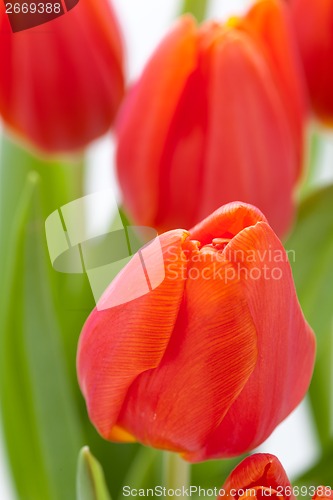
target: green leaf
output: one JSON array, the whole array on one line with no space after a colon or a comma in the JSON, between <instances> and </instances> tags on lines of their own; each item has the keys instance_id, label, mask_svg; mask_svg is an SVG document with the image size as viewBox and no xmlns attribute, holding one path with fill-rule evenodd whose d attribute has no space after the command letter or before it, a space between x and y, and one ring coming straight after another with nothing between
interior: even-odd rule
<instances>
[{"instance_id":1,"label":"green leaf","mask_svg":"<svg viewBox=\"0 0 333 500\"><path fill-rule=\"evenodd\" d=\"M103 470L100 464L93 456L90 452L88 447L84 447L81 451L79 457L77 475L77 500L112 500L107 488L105 480Z\"/></svg>"},{"instance_id":2,"label":"green leaf","mask_svg":"<svg viewBox=\"0 0 333 500\"><path fill-rule=\"evenodd\" d=\"M126 486L136 489L142 489L153 488L158 485L162 484L162 474L163 452L149 447L140 446L139 450L128 471L123 480L123 487ZM119 491L119 500L123 499L122 490Z\"/></svg>"},{"instance_id":3,"label":"green leaf","mask_svg":"<svg viewBox=\"0 0 333 500\"><path fill-rule=\"evenodd\" d=\"M15 212L18 199L21 195L26 182L26 178L29 173L33 171L38 173L41 180L41 184L48 188L41 191L41 201L45 217L62 205L82 196L83 176L84 166L82 156L69 156L61 158L39 157L32 152L25 149L3 134L0 139L0 172L1 198L0 210L1 218L1 234L8 234L11 227L11 215ZM3 216L5 211L7 217Z\"/></svg>"},{"instance_id":4,"label":"green leaf","mask_svg":"<svg viewBox=\"0 0 333 500\"><path fill-rule=\"evenodd\" d=\"M11 243L16 238L13 234L14 228L12 222L13 217L16 212L18 200L21 198L27 177L32 172L37 172L40 177L40 197L41 209L44 222L48 215L61 206L83 195L83 178L84 164L81 156L71 156L60 158L39 157L31 151L25 149L6 136L2 136L0 143L0 233L2 237L0 248L0 271L7 268L7 262L14 249ZM62 341L65 345L65 356L68 369L71 375L71 381L75 380L75 356L77 337L85 319L93 306L90 288L85 275L68 275L54 272L48 258L47 266L50 271L49 279L52 286L53 299L61 324ZM46 248L45 234L44 227L42 227L43 242ZM0 281L0 293L3 297L2 284Z\"/></svg>"},{"instance_id":5,"label":"green leaf","mask_svg":"<svg viewBox=\"0 0 333 500\"><path fill-rule=\"evenodd\" d=\"M333 390L332 386L333 344L333 292L332 288L333 274L333 186L328 186L318 191L309 197L301 204L295 228L286 245L290 258L299 299L306 318L316 333L317 339L317 356L315 369L309 392L311 404L319 436L323 447L327 446L332 440L333 429L332 424L333 420L332 407Z\"/></svg>"},{"instance_id":6,"label":"green leaf","mask_svg":"<svg viewBox=\"0 0 333 500\"><path fill-rule=\"evenodd\" d=\"M209 3L209 0L184 0L182 8L182 14L189 13L190 13L196 18L198 22L202 22L205 19Z\"/></svg>"},{"instance_id":7,"label":"green leaf","mask_svg":"<svg viewBox=\"0 0 333 500\"><path fill-rule=\"evenodd\" d=\"M90 423L84 401L78 387L75 364L77 341L84 322L94 306L92 295L87 277L83 274L60 274L53 269L47 252L44 223L49 214L63 205L83 196L82 184L84 166L81 158L71 157L54 159L38 157L7 138L2 138L0 148L0 277L0 406L4 413L2 421L6 448L14 481L20 498L27 500L74 498L77 453L84 443L89 444L105 468L118 471L113 478L109 478L111 491L116 495L121 487L124 476L137 450L137 446L116 444L104 441ZM74 450L67 456L68 447L77 441L75 428L81 437ZM61 398L67 399L69 394L70 408L62 405ZM62 452L67 458L63 460L59 453L63 442L65 446ZM67 441L66 432L73 427L74 431ZM71 473L63 468L70 461ZM64 493L70 481L70 495ZM52 401L53 391L58 396ZM67 415L60 418L61 411ZM59 466L65 473L60 474Z\"/></svg>"},{"instance_id":8,"label":"green leaf","mask_svg":"<svg viewBox=\"0 0 333 500\"><path fill-rule=\"evenodd\" d=\"M306 155L306 163L303 178L300 186L299 197L302 200L313 193L317 190L323 161L323 137L315 125L309 129L309 139L307 142L307 146L308 150Z\"/></svg>"},{"instance_id":9,"label":"green leaf","mask_svg":"<svg viewBox=\"0 0 333 500\"><path fill-rule=\"evenodd\" d=\"M141 446L123 482L123 487L126 486L132 489L146 489L153 488L157 485L163 485L163 459L164 452L151 448ZM190 473L191 477L190 484L199 488L207 489L221 488L231 471L241 462L245 455L227 460L210 460L205 462L192 464ZM118 498L120 500L124 498L121 491Z\"/></svg>"},{"instance_id":10,"label":"green leaf","mask_svg":"<svg viewBox=\"0 0 333 500\"><path fill-rule=\"evenodd\" d=\"M2 411L6 442L18 492L20 497L29 500L43 500L63 498L75 498L75 484L76 456L85 439L81 429L81 423L68 380L58 320L50 291L49 273L41 229L44 223L41 211L38 174L33 172L28 175L15 219L12 246L13 252L9 262L6 284L5 306L1 313L1 348L0 379Z\"/></svg>"},{"instance_id":11,"label":"green leaf","mask_svg":"<svg viewBox=\"0 0 333 500\"><path fill-rule=\"evenodd\" d=\"M216 488L214 487L220 488L224 483L226 479L234 468L245 458L245 455L242 455L235 458L222 460L211 460L204 462L200 463L196 463L192 465L192 479L191 484L198 487L202 487L206 489Z\"/></svg>"}]
</instances>

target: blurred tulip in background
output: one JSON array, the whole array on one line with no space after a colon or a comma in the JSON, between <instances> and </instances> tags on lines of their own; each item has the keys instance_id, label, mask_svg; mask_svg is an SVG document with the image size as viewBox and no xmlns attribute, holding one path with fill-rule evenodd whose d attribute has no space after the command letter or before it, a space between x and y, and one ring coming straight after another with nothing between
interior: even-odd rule
<instances>
[{"instance_id":1,"label":"blurred tulip in background","mask_svg":"<svg viewBox=\"0 0 333 500\"><path fill-rule=\"evenodd\" d=\"M0 3L0 114L6 126L21 138L48 153L71 151L83 148L91 141L106 133L112 124L124 92L123 59L122 43L116 18L108 1L81 0L74 8L64 15L45 24L16 33L12 33L8 17L6 17L4 4Z\"/></svg>"},{"instance_id":2,"label":"blurred tulip in background","mask_svg":"<svg viewBox=\"0 0 333 500\"><path fill-rule=\"evenodd\" d=\"M332 0L289 0L288 3L290 7L295 32L303 65L310 98L314 112L320 120L329 125L333 126L333 10L333 4Z\"/></svg>"},{"instance_id":3,"label":"blurred tulip in background","mask_svg":"<svg viewBox=\"0 0 333 500\"><path fill-rule=\"evenodd\" d=\"M289 27L285 5L273 0L264 0L256 3L244 19L233 18L225 25L209 22L198 27L191 16L184 16L160 44L124 103L117 126L118 138L117 162L119 179L123 194L125 208L137 223L154 227L161 231L177 227L191 227L224 203L236 200L252 203L264 212L272 228L281 236L290 228L294 214L293 193L301 172L304 126L307 108L300 68Z\"/></svg>"},{"instance_id":4,"label":"blurred tulip in background","mask_svg":"<svg viewBox=\"0 0 333 500\"><path fill-rule=\"evenodd\" d=\"M117 441L139 441L146 445L178 452L190 461L237 455L258 446L299 403L307 391L313 368L315 348L314 334L304 319L296 296L288 258L282 245L262 214L254 207L239 202L222 207L190 231L174 230L160 236L166 277L159 287L140 298L104 311L94 310L88 318L80 338L77 362L79 382L93 423L104 438ZM136 286L142 271L139 261L131 260L106 291L103 300L114 299ZM153 250L145 257L145 267L149 275L158 273L159 258Z\"/></svg>"}]
</instances>

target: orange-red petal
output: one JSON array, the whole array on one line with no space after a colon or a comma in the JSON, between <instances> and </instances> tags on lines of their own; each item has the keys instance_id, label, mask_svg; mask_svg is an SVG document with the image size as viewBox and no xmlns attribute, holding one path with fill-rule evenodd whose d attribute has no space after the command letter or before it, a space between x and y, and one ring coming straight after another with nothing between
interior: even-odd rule
<instances>
[{"instance_id":1,"label":"orange-red petal","mask_svg":"<svg viewBox=\"0 0 333 500\"><path fill-rule=\"evenodd\" d=\"M315 341L314 334L304 318L297 299L289 263L284 248L270 227L264 222L259 222L255 226L249 227L238 233L225 248L224 253L240 274L244 293L257 332L259 356L256 367L242 392L231 407L216 432L212 433L202 454L202 458L222 455L226 456L236 455L254 448L266 439L278 424L299 404L309 385L313 368L315 352Z\"/></svg>"},{"instance_id":2,"label":"orange-red petal","mask_svg":"<svg viewBox=\"0 0 333 500\"><path fill-rule=\"evenodd\" d=\"M279 460L274 455L266 454L255 454L244 459L231 473L223 486L223 488L228 496L237 500L248 490L248 498L255 498L254 492L259 492L261 488L266 489L266 496L259 496L256 498L276 497L278 492L280 494L279 498L292 499L295 497L291 494L291 484L283 467ZM224 497L219 495L218 500Z\"/></svg>"},{"instance_id":3,"label":"orange-red petal","mask_svg":"<svg viewBox=\"0 0 333 500\"><path fill-rule=\"evenodd\" d=\"M257 335L245 300L240 281L234 274L231 265L210 247L198 249L194 243L184 242L193 247L190 252L184 296L169 344L159 366L138 376L130 388L119 419L119 424L144 443L158 448L169 449L180 452L187 460L196 461L198 451L205 445L207 438L213 429L217 427L232 403L244 387L254 369L257 359Z\"/></svg>"},{"instance_id":4,"label":"orange-red petal","mask_svg":"<svg viewBox=\"0 0 333 500\"><path fill-rule=\"evenodd\" d=\"M274 76L275 83L281 96L281 105L289 118L285 127L290 127L292 131L297 157L295 176L296 181L302 165L304 146L304 125L308 111L308 105L303 72L287 8L283 1L277 0L261 0L256 2L245 16L239 19L237 28L246 31L258 45L261 52L266 55L266 61Z\"/></svg>"},{"instance_id":5,"label":"orange-red petal","mask_svg":"<svg viewBox=\"0 0 333 500\"><path fill-rule=\"evenodd\" d=\"M126 430L116 426L117 419L130 385L143 372L159 365L170 340L183 296L184 286L181 270L187 264L182 248L182 244L187 235L185 231L177 230L162 235L160 239L165 265L165 279L159 287L145 295L127 303L101 311L94 310L87 320L80 338L77 361L77 367L80 386L86 401L90 418L102 436L108 439L127 440L131 439ZM116 278L105 293L124 296L124 285L130 288L135 286L142 273L137 260L133 259ZM161 264L154 254L148 254L144 264L153 274L155 266ZM177 273L177 279L173 279L173 273Z\"/></svg>"},{"instance_id":6,"label":"orange-red petal","mask_svg":"<svg viewBox=\"0 0 333 500\"><path fill-rule=\"evenodd\" d=\"M221 207L207 217L190 230L190 236L192 240L198 240L203 246L211 243L214 238L227 238L231 239L244 229L248 227L253 226L258 222L267 222L267 220L260 210L253 206L246 203L238 202L232 202Z\"/></svg>"},{"instance_id":7,"label":"orange-red petal","mask_svg":"<svg viewBox=\"0 0 333 500\"><path fill-rule=\"evenodd\" d=\"M333 58L333 2L330 0L289 0L288 3L290 7L294 29L297 40L313 110L321 120L331 126L333 125L333 66L332 62Z\"/></svg>"},{"instance_id":8,"label":"orange-red petal","mask_svg":"<svg viewBox=\"0 0 333 500\"><path fill-rule=\"evenodd\" d=\"M292 134L288 126L288 118L282 106L281 97L272 74L264 56L255 43L247 34L233 29L222 31L219 42L214 45L208 91L209 101L208 136L206 141L205 168L202 178L201 195L198 204L198 221L223 204L236 200L245 201L254 205L264 212L273 228L279 234L284 234L291 223L293 212L292 196L296 172L298 168ZM240 81L239 91L235 92L235 83Z\"/></svg>"},{"instance_id":9,"label":"orange-red petal","mask_svg":"<svg viewBox=\"0 0 333 500\"><path fill-rule=\"evenodd\" d=\"M163 40L148 63L139 81L133 89L121 112L117 128L118 136L118 147L117 154L118 174L126 202L127 208L137 222L143 225L151 225L155 218L159 201L160 180L158 167L164 148L167 134L181 95L189 77L196 67L197 62L196 37L196 26L192 17L186 16L180 19L172 31Z\"/></svg>"}]
</instances>

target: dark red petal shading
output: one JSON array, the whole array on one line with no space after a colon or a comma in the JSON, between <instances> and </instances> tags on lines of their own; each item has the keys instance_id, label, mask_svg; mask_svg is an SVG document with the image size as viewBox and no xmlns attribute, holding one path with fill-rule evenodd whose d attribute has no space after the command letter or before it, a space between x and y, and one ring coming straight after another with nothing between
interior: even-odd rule
<instances>
[{"instance_id":1,"label":"dark red petal shading","mask_svg":"<svg viewBox=\"0 0 333 500\"><path fill-rule=\"evenodd\" d=\"M197 216L199 220L203 218L223 204L237 200L253 204L265 213L271 226L280 235L285 234L290 225L294 211L293 204L293 194L295 173L298 168L292 134L288 124L288 117L281 104L281 97L276 87L276 83L264 56L255 43L247 34L236 30L229 29L224 31L215 47L208 92L209 98L209 107L208 136L206 141L205 174L202 181L201 196L199 201L200 211ZM238 91L234 92L237 85Z\"/></svg>"}]
</instances>

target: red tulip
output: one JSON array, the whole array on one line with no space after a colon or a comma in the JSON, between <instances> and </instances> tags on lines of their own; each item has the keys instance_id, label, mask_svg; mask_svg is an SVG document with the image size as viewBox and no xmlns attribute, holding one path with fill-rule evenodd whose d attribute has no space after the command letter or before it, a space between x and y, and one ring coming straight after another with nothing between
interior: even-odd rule
<instances>
[{"instance_id":1,"label":"red tulip","mask_svg":"<svg viewBox=\"0 0 333 500\"><path fill-rule=\"evenodd\" d=\"M313 109L319 119L328 124L333 125L333 20L333 4L332 0L289 0L293 23L301 57L303 63L305 74Z\"/></svg>"},{"instance_id":2,"label":"red tulip","mask_svg":"<svg viewBox=\"0 0 333 500\"><path fill-rule=\"evenodd\" d=\"M190 227L223 204L238 199L256 205L266 214L271 225L280 235L285 233L293 218L293 191L300 172L305 109L304 94L283 5L272 0L257 3L246 18L225 26L210 22L198 28L190 16L183 17L154 53L143 73L126 100L119 118L117 159L119 180L122 188L125 205L130 215L137 223L154 227L161 231L176 227Z\"/></svg>"},{"instance_id":3,"label":"red tulip","mask_svg":"<svg viewBox=\"0 0 333 500\"><path fill-rule=\"evenodd\" d=\"M316 490L314 486L292 486L282 465L278 459L273 455L265 453L263 454L255 454L246 458L234 469L227 479L220 492L219 500L224 500L228 497L237 500L257 499L274 498L282 500L293 500L300 495L303 497L313 495L311 500L329 499L333 499L333 492L328 486L321 486Z\"/></svg>"},{"instance_id":4,"label":"red tulip","mask_svg":"<svg viewBox=\"0 0 333 500\"><path fill-rule=\"evenodd\" d=\"M266 454L255 454L246 458L234 469L227 479L222 490L225 494L218 497L219 500L226 496L239 500L244 500L248 498L253 498L254 500L272 497L282 500L288 499L292 500L295 499L292 486L282 465L275 455Z\"/></svg>"},{"instance_id":5,"label":"red tulip","mask_svg":"<svg viewBox=\"0 0 333 500\"><path fill-rule=\"evenodd\" d=\"M106 132L110 128L123 95L124 87L122 67L122 47L117 22L108 0L81 0L74 8L60 17L45 24L15 33L12 32L3 2L0 3L0 115L8 127L20 137L47 152L60 152L78 149Z\"/></svg>"},{"instance_id":6,"label":"red tulip","mask_svg":"<svg viewBox=\"0 0 333 500\"><path fill-rule=\"evenodd\" d=\"M313 368L315 345L313 333L303 317L295 292L292 276L285 250L261 213L254 207L240 203L232 203L221 208L188 232L179 228L159 236L163 254L165 278L161 285L140 298L105 310L93 310L85 325L79 343L77 363L79 383L86 401L91 421L104 438L117 441L139 441L148 445L181 453L188 461L198 461L210 458L237 455L258 445L266 439L277 425L296 407L306 392ZM141 260L135 259L128 264L104 293L103 302L118 303L138 285L142 272ZM153 250L145 254L145 267L150 275L158 274L159 256Z\"/></svg>"},{"instance_id":7,"label":"red tulip","mask_svg":"<svg viewBox=\"0 0 333 500\"><path fill-rule=\"evenodd\" d=\"M333 490L326 486L319 486L321 487L317 488L315 495L311 498L313 498L313 500L328 499L333 499Z\"/></svg>"},{"instance_id":8,"label":"red tulip","mask_svg":"<svg viewBox=\"0 0 333 500\"><path fill-rule=\"evenodd\" d=\"M289 13L283 2L279 0L258 0L244 17L236 20L236 26L252 36L253 40L257 40L260 49L266 52L266 61L270 66L283 101L283 107L288 116L289 125L292 129L294 143L296 146L298 158L298 168L302 166L304 144L304 122L307 117L308 109L302 68L293 34L293 27L290 21Z\"/></svg>"}]
</instances>

